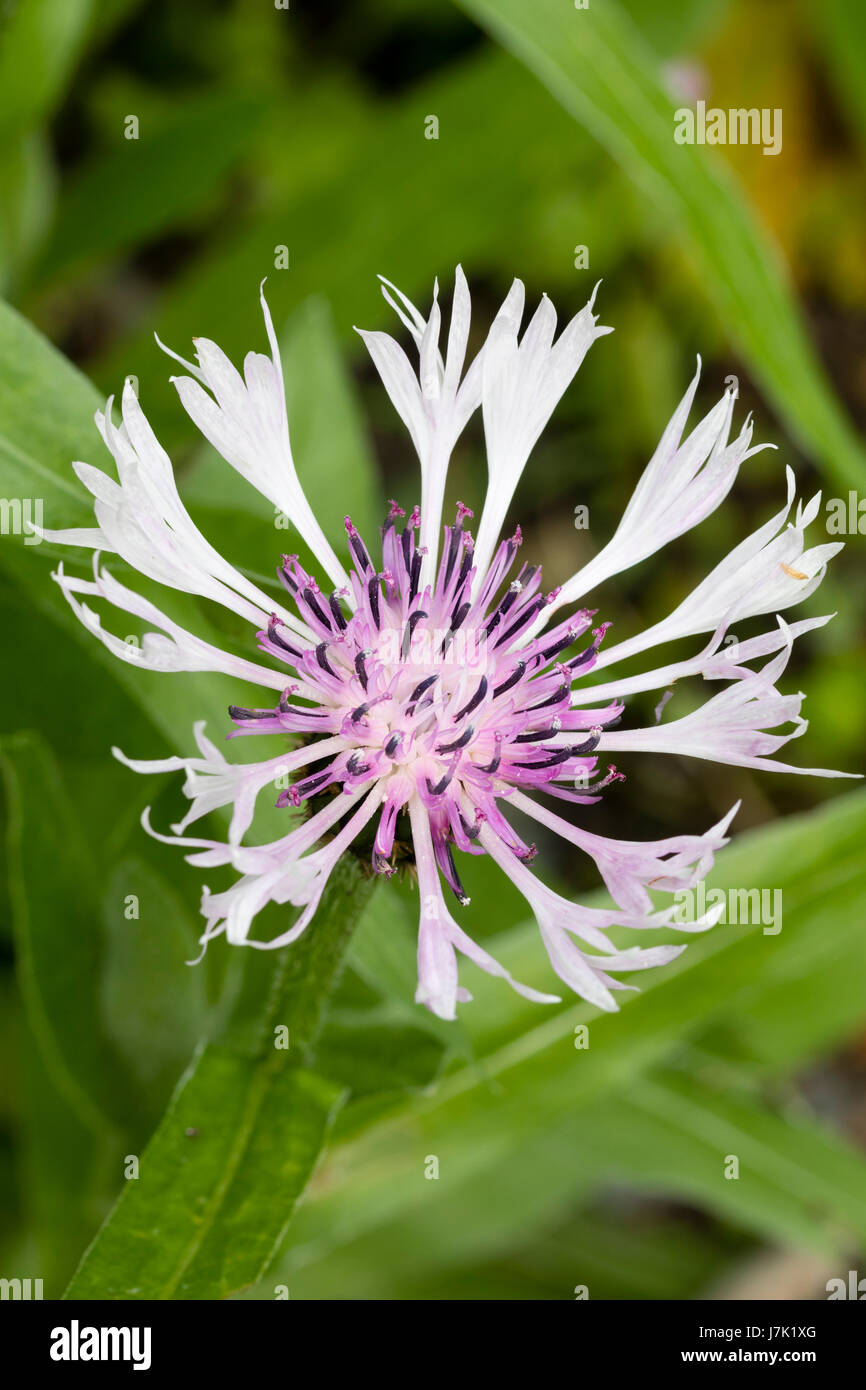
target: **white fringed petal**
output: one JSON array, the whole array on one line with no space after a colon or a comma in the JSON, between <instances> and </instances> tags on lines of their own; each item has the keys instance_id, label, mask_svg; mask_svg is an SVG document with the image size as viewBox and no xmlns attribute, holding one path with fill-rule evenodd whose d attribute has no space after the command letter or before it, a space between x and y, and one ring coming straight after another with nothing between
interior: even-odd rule
<instances>
[{"instance_id":1,"label":"white fringed petal","mask_svg":"<svg viewBox=\"0 0 866 1390\"><path fill-rule=\"evenodd\" d=\"M775 761L772 755L792 739L802 736L809 725L800 715L803 693L783 696L775 688L775 683L786 667L792 648L792 635L780 616L778 621L785 638L783 650L758 672L751 672L713 696L695 711L676 720L644 729L616 730L602 733L598 747L604 753L627 751L658 752L698 758L732 765L831 777L853 775L829 770L797 767ZM790 723L795 726L790 734L772 735L764 731Z\"/></svg>"},{"instance_id":2,"label":"white fringed petal","mask_svg":"<svg viewBox=\"0 0 866 1390\"><path fill-rule=\"evenodd\" d=\"M122 397L122 424L116 428L111 419L112 400L96 417L97 426L116 463L119 482L89 464L74 463L74 471L94 497L94 509L99 526L96 532L91 528L41 532L50 541L116 553L137 571L168 587L213 600L257 626L266 625L269 614L275 610L296 633L310 640L309 629L239 572L212 547L192 521L179 496L171 464L147 422L131 384L125 384Z\"/></svg>"},{"instance_id":3,"label":"white fringed petal","mask_svg":"<svg viewBox=\"0 0 866 1390\"><path fill-rule=\"evenodd\" d=\"M152 603L123 585L104 568L98 568L99 555L93 557L93 581L67 575L61 562L53 577L79 621L118 659L146 670L167 672L194 671L220 672L254 684L277 690L285 689L287 681L286 674L233 655L197 637L173 621ZM104 600L120 611L128 613L161 630L145 633L139 645L109 632L103 627L99 615L82 602L76 602L75 594L84 594ZM296 682L299 694L305 694L307 689Z\"/></svg>"},{"instance_id":4,"label":"white fringed petal","mask_svg":"<svg viewBox=\"0 0 866 1390\"><path fill-rule=\"evenodd\" d=\"M490 331L483 355L482 406L488 466L488 486L475 549L475 561L480 582L486 573L495 550L510 503L535 443L596 338L614 330L599 325L592 310L598 285L589 301L567 325L555 343L556 313L550 300L545 295L518 342L522 305L503 306Z\"/></svg>"},{"instance_id":5,"label":"white fringed petal","mask_svg":"<svg viewBox=\"0 0 866 1390\"><path fill-rule=\"evenodd\" d=\"M592 909L570 902L550 889L532 873L525 863L518 859L489 825L482 824L479 834L480 843L526 899L534 915L554 971L574 992L591 1004L607 1012L616 1011L618 1007L610 991L628 988L609 974L609 970L637 970L668 962L680 954L684 946L665 946L617 951L603 933L615 923L628 927L644 928L667 925L674 909L664 913L632 913L628 911ZM597 948L598 954L585 952L576 945L571 936L576 936Z\"/></svg>"},{"instance_id":6,"label":"white fringed petal","mask_svg":"<svg viewBox=\"0 0 866 1390\"><path fill-rule=\"evenodd\" d=\"M352 842L381 805L381 792L377 784L367 795L360 806L334 838L304 857L278 851L273 854L271 864L263 872L245 875L232 887L219 895L203 890L202 911L208 925L200 940L204 946L215 936L224 931L230 943L265 950L277 949L293 942L303 933L315 913L331 873ZM255 941L249 935L255 915L270 901L297 906L303 909L291 928L269 941ZM340 813L346 810L350 799L337 797L335 811Z\"/></svg>"},{"instance_id":7,"label":"white fringed petal","mask_svg":"<svg viewBox=\"0 0 866 1390\"><path fill-rule=\"evenodd\" d=\"M613 537L592 560L563 585L556 598L530 633L537 632L558 608L574 602L612 576L629 569L705 519L719 506L730 490L744 460L770 445L751 446L752 425L749 417L737 437L729 441L736 393L729 390L683 441L683 433L699 382L700 360L697 371L633 493Z\"/></svg>"},{"instance_id":8,"label":"white fringed petal","mask_svg":"<svg viewBox=\"0 0 866 1390\"><path fill-rule=\"evenodd\" d=\"M212 811L231 805L232 811L228 844L236 847L251 825L259 792L282 776L337 752L344 746L342 740L335 738L321 741L261 762L231 764L205 734L205 721L196 721L194 734L200 757L172 757L156 760L133 760L116 747L111 751L118 760L135 772L149 775L166 771L182 770L187 774L182 791L192 804L185 816L171 827L177 836L182 836L188 826Z\"/></svg>"},{"instance_id":9,"label":"white fringed petal","mask_svg":"<svg viewBox=\"0 0 866 1390\"><path fill-rule=\"evenodd\" d=\"M805 600L820 586L830 559L843 548L842 543L828 543L805 550L804 532L818 512L820 493L806 505L798 504L795 521L784 527L796 494L793 470L787 469L788 500L783 508L731 551L668 617L624 641L601 651L593 669L598 670L662 643L732 625L747 618L780 611Z\"/></svg>"},{"instance_id":10,"label":"white fringed petal","mask_svg":"<svg viewBox=\"0 0 866 1390\"><path fill-rule=\"evenodd\" d=\"M606 700L618 700L637 693L668 688L680 680L698 676L708 680L730 680L750 674L745 664L758 657L772 654L787 644L789 634L792 639L826 625L834 615L825 615L820 617L800 620L790 625L787 634L779 625L771 631L746 640L723 646L727 625L720 626L702 652L696 656L633 676L576 689L572 697L572 703L576 708Z\"/></svg>"},{"instance_id":11,"label":"white fringed petal","mask_svg":"<svg viewBox=\"0 0 866 1390\"><path fill-rule=\"evenodd\" d=\"M673 893L692 887L712 869L715 855L728 842L727 831L739 805L735 805L724 818L703 835L681 835L654 841L624 841L594 834L568 822L519 790L510 796L509 804L549 829L593 858L613 899L624 912L638 916L652 912L652 902L647 890L650 886L660 892Z\"/></svg>"},{"instance_id":12,"label":"white fringed petal","mask_svg":"<svg viewBox=\"0 0 866 1390\"><path fill-rule=\"evenodd\" d=\"M251 352L245 357L243 378L217 344L203 337L195 340L198 367L185 363L195 377L172 377L183 407L204 436L233 468L289 518L337 588L342 588L347 582L346 572L326 539L301 487L291 450L284 383L278 342L262 285L260 299L272 356Z\"/></svg>"},{"instance_id":13,"label":"white fringed petal","mask_svg":"<svg viewBox=\"0 0 866 1390\"><path fill-rule=\"evenodd\" d=\"M408 430L420 462L422 479L420 545L425 551L420 585L432 581L438 552L443 500L451 452L472 414L481 405L483 360L501 324L521 321L524 293L522 282L515 280L494 321L487 340L462 378L469 332L471 308L469 290L462 268L457 266L446 355L443 361L439 348L441 320L436 283L431 314L426 321L411 301L389 282L383 280L383 295L412 335L419 352L419 368L417 376L402 348L386 332L358 330L395 408Z\"/></svg>"},{"instance_id":14,"label":"white fringed petal","mask_svg":"<svg viewBox=\"0 0 866 1390\"><path fill-rule=\"evenodd\" d=\"M418 985L414 1000L424 1005L439 1017L448 1020L456 1018L456 1002L467 1002L472 996L458 985L457 950L466 955L475 965L489 974L505 980L518 993L535 1003L559 1003L558 996L543 993L514 980L508 971L464 932L454 919L445 902L435 861L427 813L420 801L414 797L409 806L417 868L421 906L418 941Z\"/></svg>"}]
</instances>

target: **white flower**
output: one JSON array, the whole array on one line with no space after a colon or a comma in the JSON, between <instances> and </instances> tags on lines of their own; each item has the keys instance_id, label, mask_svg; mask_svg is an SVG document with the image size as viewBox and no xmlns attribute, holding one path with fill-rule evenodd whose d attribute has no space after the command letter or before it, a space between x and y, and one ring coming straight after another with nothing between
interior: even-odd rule
<instances>
[{"instance_id":1,"label":"white flower","mask_svg":"<svg viewBox=\"0 0 866 1390\"><path fill-rule=\"evenodd\" d=\"M699 882L726 841L733 810L709 830L645 842L612 839L556 815L538 800L546 794L588 808L623 774L599 764L599 754L649 752L793 771L770 756L805 729L800 695L777 690L796 636L825 624L826 617L777 624L728 648L730 623L786 608L813 592L838 545L805 548L804 533L819 509L816 497L786 525L795 494L791 474L786 508L736 547L668 617L603 652L606 626L585 609L553 622L554 612L700 523L722 502L752 448L750 421L731 439L734 398L730 392L685 436L697 374L641 478L611 541L555 595L542 596L540 567L526 563L513 575L522 536L499 540L501 525L540 433L593 342L602 335L590 300L555 340L556 315L545 297L520 337L524 287L515 281L479 352L464 372L471 314L468 287L458 267L445 357L439 352L441 317L436 290L428 319L386 281L384 294L416 341L419 372L387 333L361 334L421 461L422 505L408 514L393 502L382 529L381 569L348 518L349 574L333 553L307 503L292 458L276 334L263 299L270 355L248 354L242 377L212 342L197 341L198 364L175 382L182 404L211 443L296 526L335 588L324 592L294 557L284 557L277 572L289 600L284 607L242 575L202 537L180 500L169 463L129 386L123 393L121 426L113 425L110 406L96 421L116 464L117 481L85 463L74 467L93 495L98 528L43 533L51 539L118 555L151 580L220 603L250 623L265 664L235 657L188 632L94 561L92 578L55 576L80 621L117 657L151 670L218 671L262 686L271 702L262 708L230 707L235 736L281 735L301 743L263 761L231 763L195 724L199 756L142 760L115 753L137 773L183 770L190 809L171 835L149 832L184 849L198 868L234 867L240 878L222 893L203 893L204 947L215 937L264 949L288 945L308 928L335 865L375 817L372 870L390 875L400 815L408 820L420 890L417 1000L447 1019L469 994L458 982L458 952L534 1001L555 998L518 983L462 929L444 902L443 880L461 905L467 901L453 853L488 853L514 883L535 914L553 969L567 985L600 1009L614 1009L621 974L669 962L684 948L675 944L619 950L608 939L609 928L708 930L718 912L686 925L673 921L674 907L654 909L650 891L672 895ZM509 813L530 817L594 860L616 906L589 910L554 893L529 868L535 847L523 843ZM440 525L449 458L456 440L481 406L490 477L476 545L465 526L472 513L460 503L454 524ZM628 695L687 678L726 683L692 714L647 729L615 728ZM581 677L662 643L709 632L711 641L697 655L591 687ZM287 833L267 844L245 845L259 795L279 783ZM110 634L79 595L103 602L148 624L141 648ZM270 942L252 935L257 914L269 901L300 910ZM209 811L232 810L227 840L189 837L184 831ZM288 810L309 802L311 814L298 824Z\"/></svg>"}]
</instances>

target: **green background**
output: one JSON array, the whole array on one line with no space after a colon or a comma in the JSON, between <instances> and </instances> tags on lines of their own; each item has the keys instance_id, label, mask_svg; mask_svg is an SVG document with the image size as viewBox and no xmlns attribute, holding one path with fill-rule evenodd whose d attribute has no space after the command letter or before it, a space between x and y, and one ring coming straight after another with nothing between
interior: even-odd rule
<instances>
[{"instance_id":1,"label":"green background","mask_svg":"<svg viewBox=\"0 0 866 1390\"><path fill-rule=\"evenodd\" d=\"M866 1266L866 796L855 785L652 757L622 760L628 778L594 811L593 828L628 839L703 829L741 798L737 840L713 872L716 885L783 890L783 931L720 926L603 1019L573 1000L542 1010L466 967L475 1000L447 1025L412 1004L417 894L409 881L376 889L348 859L309 939L277 960L216 945L193 970L201 875L139 829L145 803L161 828L178 817L179 777L137 778L109 757L112 743L140 759L190 751L194 718L218 738L250 692L223 677L149 675L120 665L80 629L49 577L58 559L84 574L81 555L0 535L0 597L6 657L0 718L6 865L0 945L0 1276L43 1278L46 1295L98 1298L569 1299L584 1285L592 1298L824 1297L826 1280ZM394 327L374 277L383 272L427 310L434 275L448 299L459 260L472 287L476 343L515 274L570 318L600 278L599 315L617 331L595 346L533 455L512 513L552 587L607 539L701 352L703 410L734 373L758 438L779 446L750 460L721 511L673 546L605 587L602 613L620 639L668 612L729 548L782 505L784 463L793 464L802 496L866 496L866 380L865 13L858 1L593 0L581 11L568 0L361 0L325 3L193 0L7 0L0 10L0 466L0 496L43 499L47 527L90 523L72 459L106 465L91 414L128 374L177 467L185 500L209 539L268 589L285 539L269 506L203 447L177 401L153 333L185 355L194 334L213 337L236 359L265 343L256 291L263 275L283 346L294 453L310 501L336 545L346 510L369 532L391 495L410 508L420 491L410 446L352 328ZM852 534L822 587L795 615L839 613L798 645L783 688L806 690L810 727L792 760L855 772L864 766L862 535ZM552 978L523 902L485 861L470 861L468 926L520 979L548 989ZM782 109L783 152L674 145L673 110L700 97L717 106ZM479 424L455 450L447 498L479 507L486 475ZM170 612L243 654L252 635L222 613L174 595ZM598 894L592 869L543 838L539 867L566 892ZM359 918L341 975L346 898ZM695 687L676 691L667 718L700 700ZM651 719L653 697L637 698L627 718ZM574 529L575 506L589 506L589 530ZM292 1035L287 1054L272 1046L279 1026ZM823 505L809 543L827 540ZM267 807L258 834L284 823Z\"/></svg>"}]
</instances>

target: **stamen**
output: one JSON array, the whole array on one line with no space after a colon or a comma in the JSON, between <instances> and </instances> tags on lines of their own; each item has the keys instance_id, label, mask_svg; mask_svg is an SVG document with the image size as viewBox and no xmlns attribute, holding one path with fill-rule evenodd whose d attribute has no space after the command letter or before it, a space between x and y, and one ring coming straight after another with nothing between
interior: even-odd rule
<instances>
[{"instance_id":1,"label":"stamen","mask_svg":"<svg viewBox=\"0 0 866 1390\"><path fill-rule=\"evenodd\" d=\"M473 737L475 732L474 726L470 724L461 737L453 743L445 745L439 745L436 750L440 754L451 752L461 749L467 745Z\"/></svg>"},{"instance_id":2,"label":"stamen","mask_svg":"<svg viewBox=\"0 0 866 1390\"><path fill-rule=\"evenodd\" d=\"M410 603L414 600L418 592L422 562L422 555L420 551L416 551L412 556L410 576L410 584L409 599Z\"/></svg>"},{"instance_id":3,"label":"stamen","mask_svg":"<svg viewBox=\"0 0 866 1390\"><path fill-rule=\"evenodd\" d=\"M296 806L301 800L306 798L319 787L330 779L332 774L330 770L310 778L305 779L293 785L289 790L288 796Z\"/></svg>"},{"instance_id":4,"label":"stamen","mask_svg":"<svg viewBox=\"0 0 866 1390\"><path fill-rule=\"evenodd\" d=\"M470 700L454 717L454 722L457 723L464 717L473 712L485 697L488 687L488 682L486 677L482 677L479 686L474 695Z\"/></svg>"},{"instance_id":5,"label":"stamen","mask_svg":"<svg viewBox=\"0 0 866 1390\"><path fill-rule=\"evenodd\" d=\"M372 571L373 567L366 549L361 538L350 517L346 516L343 521L348 534L350 546L363 574Z\"/></svg>"},{"instance_id":6,"label":"stamen","mask_svg":"<svg viewBox=\"0 0 866 1390\"><path fill-rule=\"evenodd\" d=\"M337 674L330 665L327 658L328 643L324 641L316 647L316 655L317 661L321 669L334 678Z\"/></svg>"},{"instance_id":7,"label":"stamen","mask_svg":"<svg viewBox=\"0 0 866 1390\"><path fill-rule=\"evenodd\" d=\"M292 576L289 568L292 562L297 560L297 556L282 555L281 560L281 564L277 570L277 575L280 580L293 597L296 596L299 590L299 585Z\"/></svg>"},{"instance_id":8,"label":"stamen","mask_svg":"<svg viewBox=\"0 0 866 1390\"><path fill-rule=\"evenodd\" d=\"M377 630L380 628L380 599L379 576L374 574L369 580L367 586L370 605L373 620Z\"/></svg>"},{"instance_id":9,"label":"stamen","mask_svg":"<svg viewBox=\"0 0 866 1390\"><path fill-rule=\"evenodd\" d=\"M401 646L401 660L406 661L410 654L411 648L411 644L415 628L420 620L428 618L428 614L422 610L417 610L410 614L405 626Z\"/></svg>"},{"instance_id":10,"label":"stamen","mask_svg":"<svg viewBox=\"0 0 866 1390\"><path fill-rule=\"evenodd\" d=\"M453 779L456 764L454 764L435 786L431 783L429 777L426 781L428 792L433 796L439 796L445 791L450 783Z\"/></svg>"},{"instance_id":11,"label":"stamen","mask_svg":"<svg viewBox=\"0 0 866 1390\"><path fill-rule=\"evenodd\" d=\"M529 712L534 712L551 706L559 703L568 696L570 689L570 683L564 682L547 699L529 707Z\"/></svg>"},{"instance_id":12,"label":"stamen","mask_svg":"<svg viewBox=\"0 0 866 1390\"><path fill-rule=\"evenodd\" d=\"M569 747L558 751L554 754L544 760L530 763L515 763L514 767L528 770L538 770L557 765L565 761L575 755L575 750Z\"/></svg>"},{"instance_id":13,"label":"stamen","mask_svg":"<svg viewBox=\"0 0 866 1390\"><path fill-rule=\"evenodd\" d=\"M576 629L569 628L565 634L548 648L542 651L541 656L544 662L550 661L553 657L573 643L578 634Z\"/></svg>"},{"instance_id":14,"label":"stamen","mask_svg":"<svg viewBox=\"0 0 866 1390\"><path fill-rule=\"evenodd\" d=\"M335 621L338 627L341 631L345 631L347 627L347 622L342 612L336 590L334 590L329 598L329 606Z\"/></svg>"},{"instance_id":15,"label":"stamen","mask_svg":"<svg viewBox=\"0 0 866 1390\"><path fill-rule=\"evenodd\" d=\"M531 621L545 605L545 599L537 598L525 609L521 617L514 622L511 627L507 629L505 633L500 636L495 644L496 649L506 643Z\"/></svg>"},{"instance_id":16,"label":"stamen","mask_svg":"<svg viewBox=\"0 0 866 1390\"><path fill-rule=\"evenodd\" d=\"M280 634L278 630L281 621L276 615L272 615L269 621L267 632L268 639L275 645L292 657L299 658L302 656L302 652L289 644Z\"/></svg>"},{"instance_id":17,"label":"stamen","mask_svg":"<svg viewBox=\"0 0 866 1390\"><path fill-rule=\"evenodd\" d=\"M554 724L542 730L525 732L513 738L512 744L535 742L549 738L559 732L561 728L561 722L557 720Z\"/></svg>"},{"instance_id":18,"label":"stamen","mask_svg":"<svg viewBox=\"0 0 866 1390\"><path fill-rule=\"evenodd\" d=\"M501 762L501 747L503 740L502 734L497 733L495 736L495 753L491 763L485 766L480 766L479 771L492 775L498 770Z\"/></svg>"},{"instance_id":19,"label":"stamen","mask_svg":"<svg viewBox=\"0 0 866 1390\"><path fill-rule=\"evenodd\" d=\"M438 674L434 674L421 681L415 688L409 698L409 703L410 711L423 695L439 678Z\"/></svg>"},{"instance_id":20,"label":"stamen","mask_svg":"<svg viewBox=\"0 0 866 1390\"><path fill-rule=\"evenodd\" d=\"M331 625L329 616L321 606L318 601L315 591L310 586L306 586L301 595L302 599L314 614L319 621L326 627L330 629Z\"/></svg>"},{"instance_id":21,"label":"stamen","mask_svg":"<svg viewBox=\"0 0 866 1390\"><path fill-rule=\"evenodd\" d=\"M366 692L368 688L368 676L365 665L366 659L373 654L371 649L365 649L356 655L354 663L356 673L364 691Z\"/></svg>"},{"instance_id":22,"label":"stamen","mask_svg":"<svg viewBox=\"0 0 866 1390\"><path fill-rule=\"evenodd\" d=\"M230 717L234 720L241 722L251 720L260 720L274 717L274 710L256 710L238 706L230 705L228 710Z\"/></svg>"},{"instance_id":23,"label":"stamen","mask_svg":"<svg viewBox=\"0 0 866 1390\"><path fill-rule=\"evenodd\" d=\"M602 731L601 727L597 727L592 729L588 738L582 745L573 745L569 751L571 756L582 756L591 753L598 745Z\"/></svg>"},{"instance_id":24,"label":"stamen","mask_svg":"<svg viewBox=\"0 0 866 1390\"><path fill-rule=\"evenodd\" d=\"M454 635L461 625L470 609L471 605L469 602L463 602L452 615L450 627L442 643L441 652L444 655Z\"/></svg>"},{"instance_id":25,"label":"stamen","mask_svg":"<svg viewBox=\"0 0 866 1390\"><path fill-rule=\"evenodd\" d=\"M462 906L469 905L470 899L466 894L454 863L450 843L442 837L433 841L437 861L452 891Z\"/></svg>"},{"instance_id":26,"label":"stamen","mask_svg":"<svg viewBox=\"0 0 866 1390\"><path fill-rule=\"evenodd\" d=\"M520 659L511 675L507 678L505 682L494 688L493 695L494 699L506 692L519 682L525 673L526 667L526 660Z\"/></svg>"}]
</instances>

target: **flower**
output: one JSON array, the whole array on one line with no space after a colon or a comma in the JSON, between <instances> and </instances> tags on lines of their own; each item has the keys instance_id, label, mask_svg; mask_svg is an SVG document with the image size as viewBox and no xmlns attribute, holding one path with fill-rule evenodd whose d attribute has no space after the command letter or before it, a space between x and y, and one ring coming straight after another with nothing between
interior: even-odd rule
<instances>
[{"instance_id":1,"label":"flower","mask_svg":"<svg viewBox=\"0 0 866 1390\"><path fill-rule=\"evenodd\" d=\"M266 949L288 945L309 926L335 863L369 825L374 873L392 875L398 825L408 823L420 890L417 1000L447 1019L469 995L458 984L458 951L532 1000L554 1000L517 982L458 925L459 907L467 902L454 852L489 855L527 898L554 970L571 989L601 1009L614 1010L620 974L667 963L683 946L617 949L607 935L610 926L707 930L719 914L678 925L673 906L655 911L649 889L673 895L698 883L723 845L736 807L710 830L645 843L604 838L550 811L543 795L589 807L623 774L599 761L607 752L658 751L759 768L781 767L769 756L805 729L800 696L776 690L796 636L828 621L826 617L777 626L723 654L721 646L731 621L785 609L813 592L838 544L804 548L804 532L818 511L817 497L786 525L795 494L790 470L786 508L738 546L670 616L616 646L603 646L608 624L574 602L700 522L722 502L754 448L750 421L731 439L735 400L730 392L685 436L699 377L695 373L607 546L559 590L544 594L540 565L520 561L521 533L501 539L502 525L531 450L590 347L602 334L590 300L556 338L556 313L546 296L521 334L524 287L516 280L478 353L464 372L470 320L470 291L458 266L445 356L441 355L438 289L427 319L388 281L382 291L416 342L419 370L386 332L361 334L419 457L422 501L408 512L392 501L375 552L346 517L348 570L334 553L307 502L293 461L277 337L262 293L270 355L248 354L242 376L212 341L196 339L197 364L177 358L188 374L173 379L184 408L226 461L287 515L315 558L324 585L292 554L277 569L285 598L276 603L209 545L183 507L171 468L129 384L123 392L119 427L109 404L96 421L117 468L118 482L85 463L73 467L94 498L97 528L42 533L49 539L94 550L92 580L57 572L55 578L81 621L118 657L150 669L216 671L260 684L271 696L258 708L231 706L232 739L284 734L292 750L260 762L229 762L196 724L199 756L142 761L114 753L137 773L185 770L189 811L168 836L144 826L204 868L231 864L240 878L223 893L203 892L204 946L222 932L230 943ZM111 575L98 558L106 550L161 584L221 603L256 629L259 659L240 658L196 637ZM512 825L511 808L557 834L594 860L616 907L585 909L547 888L530 866L536 852ZM481 407L490 479L475 542L466 505L441 526L449 456L467 421ZM648 729L618 729L626 695L664 688L685 675L728 683L692 714ZM707 632L711 641L696 657L588 688L583 676L662 643ZM276 803L286 811L287 833L267 845L244 845L259 793L291 774ZM80 596L94 597L153 626L138 649L108 632ZM301 909L286 931L266 942L252 935L255 916L270 901ZM208 812L225 806L232 812L227 841L191 837L187 829ZM787 735L764 732L793 724Z\"/></svg>"}]
</instances>

